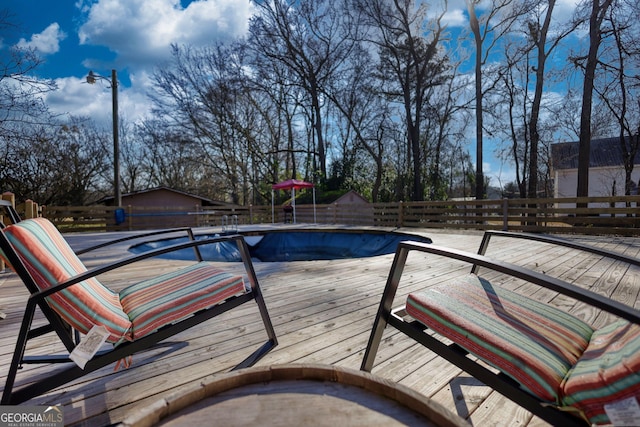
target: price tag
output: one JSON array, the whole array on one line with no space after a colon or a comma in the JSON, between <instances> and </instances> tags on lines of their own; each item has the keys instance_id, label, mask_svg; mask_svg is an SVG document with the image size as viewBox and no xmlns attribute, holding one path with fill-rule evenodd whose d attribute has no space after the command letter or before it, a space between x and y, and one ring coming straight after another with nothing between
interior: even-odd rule
<instances>
[{"instance_id":1,"label":"price tag","mask_svg":"<svg viewBox=\"0 0 640 427\"><path fill-rule=\"evenodd\" d=\"M74 349L70 355L70 359L74 361L77 365L83 369L87 362L92 359L99 349L105 342L109 335L109 333L104 326L100 325L101 326L93 326L92 328Z\"/></svg>"},{"instance_id":2,"label":"price tag","mask_svg":"<svg viewBox=\"0 0 640 427\"><path fill-rule=\"evenodd\" d=\"M629 398L612 403L604 405L604 409L611 423L615 426L632 426L640 424L640 406L634 396Z\"/></svg>"}]
</instances>

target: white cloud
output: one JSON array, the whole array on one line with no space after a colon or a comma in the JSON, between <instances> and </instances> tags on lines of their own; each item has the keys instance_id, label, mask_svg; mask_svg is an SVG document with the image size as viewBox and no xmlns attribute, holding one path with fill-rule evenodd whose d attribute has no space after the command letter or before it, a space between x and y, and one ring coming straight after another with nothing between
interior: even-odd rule
<instances>
[{"instance_id":1,"label":"white cloud","mask_svg":"<svg viewBox=\"0 0 640 427\"><path fill-rule=\"evenodd\" d=\"M447 9L442 22L446 24L450 27L464 27L468 26L468 18L466 0L449 0L446 4ZM553 13L554 20L564 23L571 19L578 5L583 0L558 0L555 5ZM491 6L491 2L487 0L483 0L475 6L476 12L480 16L486 12ZM436 11L440 10L444 3L429 3L435 15Z\"/></svg>"},{"instance_id":2,"label":"white cloud","mask_svg":"<svg viewBox=\"0 0 640 427\"><path fill-rule=\"evenodd\" d=\"M445 14L443 18L443 24L444 24L450 27L462 27L468 25L468 20L464 12L464 10L460 9L456 9L454 10L448 10Z\"/></svg>"},{"instance_id":3,"label":"white cloud","mask_svg":"<svg viewBox=\"0 0 640 427\"><path fill-rule=\"evenodd\" d=\"M20 39L16 45L21 48L35 49L41 54L52 54L58 52L60 48L59 43L66 38L67 34L60 30L60 26L56 21L47 27L44 31L38 34L33 34L28 42L24 37Z\"/></svg>"},{"instance_id":4,"label":"white cloud","mask_svg":"<svg viewBox=\"0 0 640 427\"><path fill-rule=\"evenodd\" d=\"M86 117L90 117L100 126L109 130L112 122L112 91L107 81L99 80L93 85L87 84L85 78L68 77L55 79L58 90L45 94L44 98L47 104L54 113ZM149 103L144 91L146 85L145 78L136 80L136 85L128 88L119 85L118 98L119 117L125 118L129 122L135 122L149 113Z\"/></svg>"},{"instance_id":5,"label":"white cloud","mask_svg":"<svg viewBox=\"0 0 640 427\"><path fill-rule=\"evenodd\" d=\"M554 17L561 22L566 22L571 19L581 0L559 0L556 4L554 10Z\"/></svg>"},{"instance_id":6,"label":"white cloud","mask_svg":"<svg viewBox=\"0 0 640 427\"><path fill-rule=\"evenodd\" d=\"M130 84L120 84L118 93L119 115L129 122L137 121L149 113L150 106L147 94L150 88L150 76L154 68L169 58L171 43L199 46L208 45L217 40L224 40L245 35L248 29L248 21L254 10L249 0L196 0L183 7L180 0L76 0L75 7L83 14L83 23L77 32L80 45L105 47L116 55L115 59L108 59L105 55L86 57L82 60L83 65L98 72L115 68L122 72L119 79L128 79ZM100 80L94 85L86 84L85 76L55 79L59 89L44 96L51 110L57 113L91 117L101 126L108 130L111 123L112 94L108 81Z\"/></svg>"},{"instance_id":7,"label":"white cloud","mask_svg":"<svg viewBox=\"0 0 640 427\"><path fill-rule=\"evenodd\" d=\"M516 178L515 170L513 166L501 161L497 159L492 159L496 162L494 163L483 162L483 174L490 179L489 186L502 188L508 183L515 182ZM495 166L498 170L493 170Z\"/></svg>"},{"instance_id":8,"label":"white cloud","mask_svg":"<svg viewBox=\"0 0 640 427\"><path fill-rule=\"evenodd\" d=\"M79 29L80 44L105 46L117 54L117 61L124 66L134 68L148 64L157 63L168 57L170 44L174 43L201 46L216 40L225 39L244 35L248 28L248 20L254 10L248 0L203 0L191 2L186 8L182 7L179 0L99 0L90 5L78 2L78 7L86 11L87 20Z\"/></svg>"},{"instance_id":9,"label":"white cloud","mask_svg":"<svg viewBox=\"0 0 640 427\"><path fill-rule=\"evenodd\" d=\"M446 1L443 0L439 1L431 1L427 2L428 17L432 19L442 15L442 24L450 27L459 27L468 25L468 20L465 14L466 12L465 0L450 0Z\"/></svg>"}]
</instances>

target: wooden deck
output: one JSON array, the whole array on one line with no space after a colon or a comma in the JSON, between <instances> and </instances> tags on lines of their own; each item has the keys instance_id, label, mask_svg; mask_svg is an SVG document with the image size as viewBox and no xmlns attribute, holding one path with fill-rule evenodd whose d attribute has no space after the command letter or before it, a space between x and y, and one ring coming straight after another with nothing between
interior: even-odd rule
<instances>
[{"instance_id":1,"label":"wooden deck","mask_svg":"<svg viewBox=\"0 0 640 427\"><path fill-rule=\"evenodd\" d=\"M386 256L344 260L254 264L279 341L279 346L259 362L259 366L296 363L319 363L359 369L374 317L393 257ZM249 304L190 330L154 349L135 355L132 368L115 373L110 366L49 394L29 401L29 405L64 405L65 424L91 426L116 424L134 411L190 384L228 370L264 341L265 337L255 305ZM394 331L387 330L372 373L409 387L441 403L476 426L541 426L546 424L442 359ZM489 248L488 255L516 262L606 294L630 305L638 306L640 275L620 265L570 251L529 242L495 239ZM4 384L27 293L14 274L6 272L0 274L0 310L7 315L0 323L0 384ZM428 258L424 255L411 254L409 258L399 292L400 298L415 289L427 287L468 272L468 267L442 258ZM101 279L115 290L151 272L155 273L180 266L184 261L151 260L117 274L111 273ZM421 230L437 244L476 252L482 234ZM635 256L640 249L640 239L616 237L572 237ZM546 291L537 295L576 313L591 323L601 324L609 320L564 299L557 300ZM88 265L99 265L125 253L127 245L83 257ZM87 247L113 234L78 234L67 237L74 248ZM47 375L52 366L29 366L18 373L17 386L38 375ZM494 277L497 283L531 293L535 292L533 287L501 278L487 272L487 277ZM42 338L38 344L48 351L56 347L54 340ZM241 264L226 264L227 268L240 272Z\"/></svg>"}]
</instances>

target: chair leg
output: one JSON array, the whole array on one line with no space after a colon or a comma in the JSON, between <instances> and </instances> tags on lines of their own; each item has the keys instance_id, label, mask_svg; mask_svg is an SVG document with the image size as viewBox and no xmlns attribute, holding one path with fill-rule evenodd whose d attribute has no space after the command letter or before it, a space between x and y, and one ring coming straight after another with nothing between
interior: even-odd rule
<instances>
[{"instance_id":1,"label":"chair leg","mask_svg":"<svg viewBox=\"0 0 640 427\"><path fill-rule=\"evenodd\" d=\"M385 316L381 309L379 309L375 319L372 331L370 335L363 360L360 369L364 371L371 372L383 333L387 325L387 321Z\"/></svg>"},{"instance_id":2,"label":"chair leg","mask_svg":"<svg viewBox=\"0 0 640 427\"><path fill-rule=\"evenodd\" d=\"M392 306L408 255L408 250L400 244L397 249L377 313L369 340L361 366L361 370L369 372L372 370L378 348L385 328L390 315Z\"/></svg>"},{"instance_id":3,"label":"chair leg","mask_svg":"<svg viewBox=\"0 0 640 427\"><path fill-rule=\"evenodd\" d=\"M261 291L259 287L254 289L255 295L255 300L259 309L260 314L268 337L270 341L277 345L277 340L274 328L272 323Z\"/></svg>"},{"instance_id":4,"label":"chair leg","mask_svg":"<svg viewBox=\"0 0 640 427\"><path fill-rule=\"evenodd\" d=\"M34 315L36 305L31 300L27 304L18 336L13 355L5 383L0 404L6 405L11 403L12 392L17 372L21 365L25 352L28 339L29 331L31 327Z\"/></svg>"},{"instance_id":5,"label":"chair leg","mask_svg":"<svg viewBox=\"0 0 640 427\"><path fill-rule=\"evenodd\" d=\"M274 346L277 345L277 340L274 328L273 327L259 282L252 263L249 250L245 240L240 238L237 243L251 287L252 293L258 306L263 323L269 339L273 344Z\"/></svg>"},{"instance_id":6,"label":"chair leg","mask_svg":"<svg viewBox=\"0 0 640 427\"><path fill-rule=\"evenodd\" d=\"M277 345L277 341L271 339L266 342L258 349L240 363L230 370L233 371L253 366L257 362Z\"/></svg>"},{"instance_id":7,"label":"chair leg","mask_svg":"<svg viewBox=\"0 0 640 427\"><path fill-rule=\"evenodd\" d=\"M232 371L252 366L272 349L277 346L278 342L264 299L259 286L254 286L252 290L253 297L259 309L263 324L268 337L267 342L232 369Z\"/></svg>"},{"instance_id":8,"label":"chair leg","mask_svg":"<svg viewBox=\"0 0 640 427\"><path fill-rule=\"evenodd\" d=\"M18 404L63 385L137 352L143 351L160 342L192 327L255 299L260 309L266 331L269 337L268 341L239 364L234 369L251 366L277 345L277 341L274 330L261 294L250 292L230 299L223 303L201 311L192 316L174 324L168 325L151 334L132 342L126 342L105 353L100 353L88 362L83 370L73 363L68 368L56 372L50 375L45 379L25 386L13 392L13 386L16 374L24 356L24 351L33 314L29 318L25 316L3 394L2 399L2 404Z\"/></svg>"}]
</instances>

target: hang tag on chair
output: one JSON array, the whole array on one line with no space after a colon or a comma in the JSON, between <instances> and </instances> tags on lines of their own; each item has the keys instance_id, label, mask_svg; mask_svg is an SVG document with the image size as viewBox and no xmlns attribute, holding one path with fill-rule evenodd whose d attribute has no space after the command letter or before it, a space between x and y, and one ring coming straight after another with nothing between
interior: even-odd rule
<instances>
[{"instance_id":1,"label":"hang tag on chair","mask_svg":"<svg viewBox=\"0 0 640 427\"><path fill-rule=\"evenodd\" d=\"M109 333L104 326L100 325L101 326L93 326L91 330L84 336L80 342L74 349L69 356L77 365L83 369L88 361L91 360L100 348L106 341L109 335Z\"/></svg>"},{"instance_id":2,"label":"hang tag on chair","mask_svg":"<svg viewBox=\"0 0 640 427\"><path fill-rule=\"evenodd\" d=\"M634 395L632 397L612 403L604 405L605 411L611 423L615 426L627 426L636 425L640 419L640 406Z\"/></svg>"}]
</instances>

